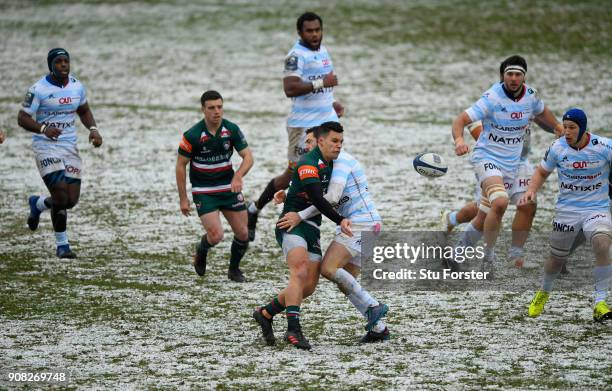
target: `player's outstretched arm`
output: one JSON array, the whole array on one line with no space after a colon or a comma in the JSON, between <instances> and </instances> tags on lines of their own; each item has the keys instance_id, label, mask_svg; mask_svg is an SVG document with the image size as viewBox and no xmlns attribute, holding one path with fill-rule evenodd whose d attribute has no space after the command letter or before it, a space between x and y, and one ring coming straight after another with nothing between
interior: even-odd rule
<instances>
[{"instance_id":1,"label":"player's outstretched arm","mask_svg":"<svg viewBox=\"0 0 612 391\"><path fill-rule=\"evenodd\" d=\"M353 236L350 230L350 221L337 213L332 206L323 196L320 182L312 182L303 187L314 206L325 216L337 224L340 225L343 232L349 236ZM348 220L343 225L342 224L344 220Z\"/></svg>"},{"instance_id":2,"label":"player's outstretched arm","mask_svg":"<svg viewBox=\"0 0 612 391\"><path fill-rule=\"evenodd\" d=\"M337 205L343 192L346 182L342 183L332 181L329 185L327 193L323 197L334 207ZM301 219L301 220L305 220L316 215L320 213L318 209L313 205L297 213Z\"/></svg>"}]
</instances>

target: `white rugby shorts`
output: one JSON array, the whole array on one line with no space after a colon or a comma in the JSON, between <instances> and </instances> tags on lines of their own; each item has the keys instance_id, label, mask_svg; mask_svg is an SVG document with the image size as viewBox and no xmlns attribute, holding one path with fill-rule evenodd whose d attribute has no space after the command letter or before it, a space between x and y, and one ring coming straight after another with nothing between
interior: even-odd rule
<instances>
[{"instance_id":1,"label":"white rugby shorts","mask_svg":"<svg viewBox=\"0 0 612 391\"><path fill-rule=\"evenodd\" d=\"M577 211L572 212L568 211L557 210L553 220L553 228L550 238L550 242L551 254L558 258L564 258L568 256L573 245L576 240L581 240L580 235L584 235L584 239L590 243L593 235L602 233L612 237L612 220L609 210L581 213Z\"/></svg>"},{"instance_id":2,"label":"white rugby shorts","mask_svg":"<svg viewBox=\"0 0 612 391\"><path fill-rule=\"evenodd\" d=\"M515 205L523 194L527 189L534 171L533 165L526 159L521 161L516 173L515 176L505 175L503 171L497 168L498 174L497 176L502 176L504 183L504 187L508 193L511 204ZM476 202L479 202L482 194L481 183L484 179L494 175L491 173L487 175L481 180L479 180L479 174L475 173L476 178L475 189L475 198ZM486 171L494 172L494 169ZM484 170L484 164L483 166L483 172Z\"/></svg>"},{"instance_id":3,"label":"white rugby shorts","mask_svg":"<svg viewBox=\"0 0 612 391\"><path fill-rule=\"evenodd\" d=\"M352 224L351 230L354 236L350 237L342 233L339 226L336 227L336 235L333 241L345 247L352 257L348 262L351 263L358 267L361 267L362 234L362 232L370 231L372 232L379 233L382 228L382 222L375 222L371 224Z\"/></svg>"},{"instance_id":4,"label":"white rugby shorts","mask_svg":"<svg viewBox=\"0 0 612 391\"><path fill-rule=\"evenodd\" d=\"M288 144L287 156L290 168L295 168L300 159L307 153L306 146L306 141L307 137L306 132L307 128L299 127L291 127L287 126Z\"/></svg>"},{"instance_id":5,"label":"white rugby shorts","mask_svg":"<svg viewBox=\"0 0 612 391\"><path fill-rule=\"evenodd\" d=\"M81 180L82 172L82 161L76 144L72 144L50 141L49 142L35 141L32 145L38 170L42 178L53 172L63 170L65 177Z\"/></svg>"}]
</instances>

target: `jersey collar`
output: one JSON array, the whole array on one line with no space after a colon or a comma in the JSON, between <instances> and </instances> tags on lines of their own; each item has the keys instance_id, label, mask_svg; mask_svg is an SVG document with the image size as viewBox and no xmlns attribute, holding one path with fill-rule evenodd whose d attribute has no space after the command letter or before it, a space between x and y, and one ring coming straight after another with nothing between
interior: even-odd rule
<instances>
[{"instance_id":1,"label":"jersey collar","mask_svg":"<svg viewBox=\"0 0 612 391\"><path fill-rule=\"evenodd\" d=\"M526 90L524 83L521 87L523 89L519 95L520 96L515 97L514 94L507 90L504 83L502 82L501 81L502 87L502 88L507 97L513 101L517 102L521 100L525 94Z\"/></svg>"},{"instance_id":2,"label":"jersey collar","mask_svg":"<svg viewBox=\"0 0 612 391\"><path fill-rule=\"evenodd\" d=\"M48 74L45 78L49 83L60 88L65 88L68 84L70 80L70 76L69 75L68 80L65 85L60 82L56 81L52 76L51 74Z\"/></svg>"},{"instance_id":3,"label":"jersey collar","mask_svg":"<svg viewBox=\"0 0 612 391\"><path fill-rule=\"evenodd\" d=\"M309 46L300 39L299 38L298 43L299 45L306 49L310 51L312 51L316 52L320 50L321 46L321 43L318 49L314 49Z\"/></svg>"},{"instance_id":4,"label":"jersey collar","mask_svg":"<svg viewBox=\"0 0 612 391\"><path fill-rule=\"evenodd\" d=\"M328 166L330 162L325 160L319 147L317 145L312 151L316 158L324 163L325 166Z\"/></svg>"},{"instance_id":5,"label":"jersey collar","mask_svg":"<svg viewBox=\"0 0 612 391\"><path fill-rule=\"evenodd\" d=\"M569 147L577 151L580 151L586 148L590 143L591 136L590 133L587 132L586 135L587 137L586 142L582 148L578 147L574 147L568 144Z\"/></svg>"}]
</instances>

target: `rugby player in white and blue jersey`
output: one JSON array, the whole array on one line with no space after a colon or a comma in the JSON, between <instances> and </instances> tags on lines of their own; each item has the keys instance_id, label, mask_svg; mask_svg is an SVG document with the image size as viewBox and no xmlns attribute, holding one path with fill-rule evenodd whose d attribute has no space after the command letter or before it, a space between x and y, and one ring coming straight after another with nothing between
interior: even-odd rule
<instances>
[{"instance_id":1,"label":"rugby player in white and blue jersey","mask_svg":"<svg viewBox=\"0 0 612 391\"><path fill-rule=\"evenodd\" d=\"M562 265L566 263L575 242L583 235L591 244L595 257L593 272L595 293L593 319L600 322L612 318L612 313L605 301L612 276L612 266L610 262L609 250L612 243L612 222L609 209L608 182L612 160L612 140L587 132L587 116L582 110L573 107L563 115L564 137L557 140L551 145L533 176L527 191L520 200L521 205L531 202L535 199L538 190L553 170L557 169L559 184L559 191L550 242L550 254L544 265L544 273L541 291L537 292L529 307L529 316L536 317L540 315L552 289L553 282L560 272Z\"/></svg>"},{"instance_id":2,"label":"rugby player in white and blue jersey","mask_svg":"<svg viewBox=\"0 0 612 391\"><path fill-rule=\"evenodd\" d=\"M306 130L326 122L337 122L344 112L344 107L338 102L334 102L333 87L338 85L331 58L326 47L322 45L323 35L323 23L321 17L311 12L307 12L298 17L296 25L299 39L292 48L285 59L283 86L286 96L292 99L292 109L287 121L288 145L288 166L282 174L274 178L269 182L257 201L250 203L248 209L249 225L249 240L253 241L255 237L255 231L259 211L271 201L276 191L288 188L294 168L303 155L307 154L306 141Z\"/></svg>"},{"instance_id":3,"label":"rugby player in white and blue jersey","mask_svg":"<svg viewBox=\"0 0 612 391\"><path fill-rule=\"evenodd\" d=\"M485 260L492 264L495 257L494 248L498 236L502 218L511 198L506 189L512 187L518 172L525 134L532 119L549 129L555 129L561 126L553 115L546 107L539 97L535 89L525 84L525 75L527 71L526 61L521 56L511 56L502 62L503 80L495 84L474 104L455 119L452 126L452 132L455 143L455 152L459 156L469 153L469 148L463 138L463 130L466 125L479 120L483 122L483 132L477 140L471 159L482 193L479 208L487 214L484 224ZM535 211L535 204L519 206L517 211L533 215Z\"/></svg>"},{"instance_id":4,"label":"rugby player in white and blue jersey","mask_svg":"<svg viewBox=\"0 0 612 391\"><path fill-rule=\"evenodd\" d=\"M51 217L56 239L56 255L61 258L76 258L75 253L71 251L66 231L67 209L73 208L79 200L82 170L82 163L77 146L77 135L75 119L76 113L85 127L89 129L89 141L97 148L103 143L87 101L85 88L77 78L70 73L70 58L66 49L56 48L48 52L47 62L50 73L39 80L28 90L18 116L18 124L26 130L32 132L32 145L38 169L43 180L50 193L50 197L32 195L29 199L30 213L27 222L30 230L36 230L39 223L40 213L51 208Z\"/></svg>"},{"instance_id":5,"label":"rugby player in white and blue jersey","mask_svg":"<svg viewBox=\"0 0 612 391\"><path fill-rule=\"evenodd\" d=\"M367 178L360 162L343 149L335 161L328 190L324 197L336 208L338 213L351 221L353 237L345 236L337 226L335 237L325 253L320 273L329 280L337 284L338 288L344 293L355 307L367 320L366 329L368 333L360 340L364 342L375 342L389 339L390 333L385 324L381 319L388 311L387 305L380 303L369 294L359 283L355 278L360 274L361 266L361 256L362 232L368 231L377 233L381 231L382 220L369 194ZM292 228L301 222L319 213L315 206L311 206L301 211L288 213L279 221L278 227L283 228Z\"/></svg>"}]
</instances>

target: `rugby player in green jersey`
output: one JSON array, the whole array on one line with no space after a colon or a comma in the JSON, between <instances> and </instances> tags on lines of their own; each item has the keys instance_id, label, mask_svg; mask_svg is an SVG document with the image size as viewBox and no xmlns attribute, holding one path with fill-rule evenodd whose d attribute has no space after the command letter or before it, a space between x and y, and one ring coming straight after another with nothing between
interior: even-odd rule
<instances>
[{"instance_id":1,"label":"rugby player in green jersey","mask_svg":"<svg viewBox=\"0 0 612 391\"><path fill-rule=\"evenodd\" d=\"M228 278L237 282L247 281L238 266L248 247L247 217L246 208L242 194L243 178L253 165L253 157L243 134L237 125L223 118L223 99L217 91L207 91L201 97L202 111L205 118L184 133L179 147L176 168L176 177L181 213L186 216L190 215L191 209L186 190L186 165L190 164L189 176L192 187L192 195L199 217L206 232L197 246L194 258L194 265L197 275L204 276L206 269L206 261L208 250L223 239L223 229L220 218L220 210L231 227L234 234L231 250ZM242 159L239 169L234 173L231 161L231 157L235 148Z\"/></svg>"},{"instance_id":2,"label":"rugby player in green jersey","mask_svg":"<svg viewBox=\"0 0 612 391\"><path fill-rule=\"evenodd\" d=\"M256 309L253 316L262 329L263 337L268 345L274 345L275 339L272 328L272 320L274 315L286 310L288 325L285 340L299 349L311 349L311 345L302 333L299 320L301 301L313 293L318 282L322 255L320 245L320 234L321 214L303 221L290 231L276 228L277 241L282 248L289 268L289 283L268 305ZM350 220L340 216L323 196L327 190L333 167L333 160L337 158L340 152L343 140L343 128L338 122L325 122L313 130L318 145L300 160L291 181L281 218L288 212L297 212L313 204L321 213L340 226L343 233L352 237Z\"/></svg>"}]
</instances>

